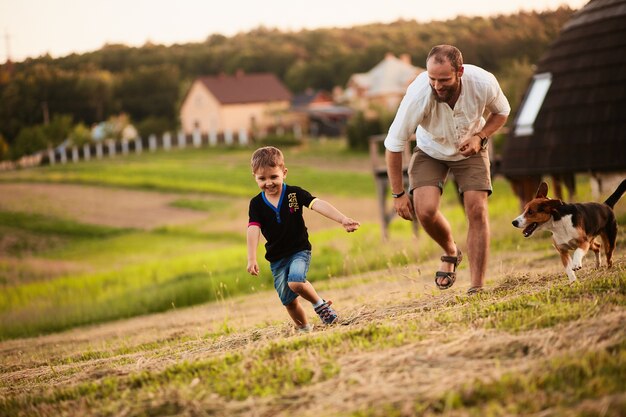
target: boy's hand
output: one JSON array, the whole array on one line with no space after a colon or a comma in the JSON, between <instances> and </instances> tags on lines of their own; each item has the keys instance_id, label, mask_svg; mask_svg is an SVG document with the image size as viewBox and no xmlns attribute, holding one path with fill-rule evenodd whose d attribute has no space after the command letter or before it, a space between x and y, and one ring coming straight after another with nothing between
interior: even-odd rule
<instances>
[{"instance_id":1,"label":"boy's hand","mask_svg":"<svg viewBox=\"0 0 626 417\"><path fill-rule=\"evenodd\" d=\"M259 268L258 264L255 259L254 261L249 260L248 263L247 268L247 272L254 276L258 276L259 272Z\"/></svg>"},{"instance_id":2,"label":"boy's hand","mask_svg":"<svg viewBox=\"0 0 626 417\"><path fill-rule=\"evenodd\" d=\"M353 232L357 230L359 228L360 224L359 222L347 217L345 217L342 221L341 223L344 228L347 232Z\"/></svg>"}]
</instances>

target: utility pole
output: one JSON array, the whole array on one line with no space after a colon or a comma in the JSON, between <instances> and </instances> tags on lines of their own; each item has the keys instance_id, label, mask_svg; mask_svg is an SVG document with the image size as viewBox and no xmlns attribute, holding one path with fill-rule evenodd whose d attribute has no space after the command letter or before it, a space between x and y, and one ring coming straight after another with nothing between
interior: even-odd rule
<instances>
[{"instance_id":1,"label":"utility pole","mask_svg":"<svg viewBox=\"0 0 626 417\"><path fill-rule=\"evenodd\" d=\"M5 34L6 54L6 61L7 63L11 61L10 44L10 36L8 30L5 29Z\"/></svg>"}]
</instances>

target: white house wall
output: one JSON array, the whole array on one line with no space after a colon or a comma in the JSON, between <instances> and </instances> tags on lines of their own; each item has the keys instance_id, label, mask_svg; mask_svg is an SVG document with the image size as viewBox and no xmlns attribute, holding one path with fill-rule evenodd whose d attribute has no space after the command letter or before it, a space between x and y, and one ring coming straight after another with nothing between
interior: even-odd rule
<instances>
[{"instance_id":1,"label":"white house wall","mask_svg":"<svg viewBox=\"0 0 626 417\"><path fill-rule=\"evenodd\" d=\"M221 105L217 100L203 85L200 81L195 81L181 108L181 125L183 130L186 134L190 134L197 128L203 133L207 133L211 131L221 132L223 128L221 121L223 117Z\"/></svg>"}]
</instances>

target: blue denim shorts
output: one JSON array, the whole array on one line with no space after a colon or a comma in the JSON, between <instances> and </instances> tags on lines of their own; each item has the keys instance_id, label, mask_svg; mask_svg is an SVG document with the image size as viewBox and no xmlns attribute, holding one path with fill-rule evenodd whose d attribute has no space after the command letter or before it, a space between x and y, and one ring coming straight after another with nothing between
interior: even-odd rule
<instances>
[{"instance_id":1,"label":"blue denim shorts","mask_svg":"<svg viewBox=\"0 0 626 417\"><path fill-rule=\"evenodd\" d=\"M283 305L288 305L299 296L288 287L288 282L305 282L311 259L311 250L304 250L269 264L274 278L274 286Z\"/></svg>"}]
</instances>

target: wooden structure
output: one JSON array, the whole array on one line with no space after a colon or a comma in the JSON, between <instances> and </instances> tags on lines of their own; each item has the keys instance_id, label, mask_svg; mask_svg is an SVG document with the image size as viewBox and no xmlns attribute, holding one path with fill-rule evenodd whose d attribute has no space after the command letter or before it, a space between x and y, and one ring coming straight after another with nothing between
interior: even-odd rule
<instances>
[{"instance_id":1,"label":"wooden structure","mask_svg":"<svg viewBox=\"0 0 626 417\"><path fill-rule=\"evenodd\" d=\"M392 207L388 208L388 200L391 198L390 193L388 176L384 153L381 155L382 144L386 136L385 134L370 136L369 143L369 150L375 182L380 213L382 232L382 236L386 241L388 238L388 230L390 222L397 215ZM403 154L403 174L405 187L409 184L407 171L412 152L411 147L411 141L408 141ZM414 220L412 225L414 234L417 234L419 224L417 220Z\"/></svg>"},{"instance_id":2,"label":"wooden structure","mask_svg":"<svg viewBox=\"0 0 626 417\"><path fill-rule=\"evenodd\" d=\"M557 38L538 62L536 71L518 111L504 147L500 170L513 184L522 202L533 196L541 176L552 176L555 180L555 193L560 194L559 182L569 189L571 196L574 192L574 177L576 173L606 174L626 171L626 73L626 0L591 0L566 23Z\"/></svg>"}]
</instances>

